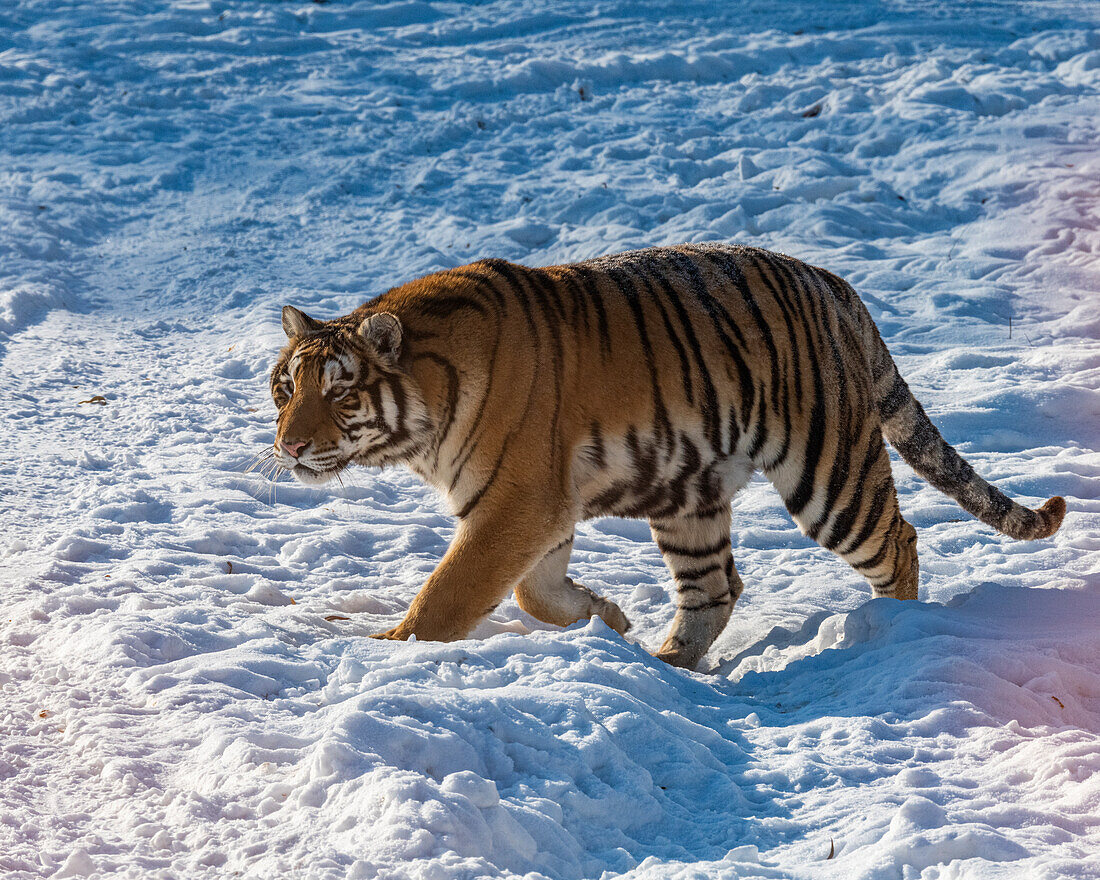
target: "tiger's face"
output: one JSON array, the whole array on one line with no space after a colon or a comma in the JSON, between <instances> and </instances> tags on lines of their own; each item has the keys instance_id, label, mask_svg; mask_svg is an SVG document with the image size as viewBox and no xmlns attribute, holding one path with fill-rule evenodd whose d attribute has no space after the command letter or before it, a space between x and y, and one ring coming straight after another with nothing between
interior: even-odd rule
<instances>
[{"instance_id":1,"label":"tiger's face","mask_svg":"<svg viewBox=\"0 0 1100 880\"><path fill-rule=\"evenodd\" d=\"M421 448L431 432L425 406L411 377L400 365L402 333L400 321L388 312L368 316L358 326L342 321L320 322L289 306L283 309L283 326L289 340L270 376L271 392L278 411L273 460L305 484L325 484L350 463L378 466L407 460Z\"/></svg>"}]
</instances>

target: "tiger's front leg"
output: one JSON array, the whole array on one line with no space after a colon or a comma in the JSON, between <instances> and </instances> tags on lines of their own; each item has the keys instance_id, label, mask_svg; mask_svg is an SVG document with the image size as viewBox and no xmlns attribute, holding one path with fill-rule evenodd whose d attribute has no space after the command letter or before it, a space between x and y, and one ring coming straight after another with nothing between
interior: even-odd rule
<instances>
[{"instance_id":1,"label":"tiger's front leg","mask_svg":"<svg viewBox=\"0 0 1100 880\"><path fill-rule=\"evenodd\" d=\"M580 620L598 616L610 627L623 636L630 627L630 623L618 605L568 577L567 570L574 539L571 533L547 553L515 586L516 599L522 609L541 621L561 626L568 626Z\"/></svg>"},{"instance_id":2,"label":"tiger's front leg","mask_svg":"<svg viewBox=\"0 0 1100 880\"><path fill-rule=\"evenodd\" d=\"M464 638L482 618L488 615L531 568L566 534L571 533L572 523L544 510L501 503L488 510L480 509L460 522L448 551L415 598L401 623L386 632L374 634L374 638L405 640L414 634L418 640L449 641Z\"/></svg>"}]
</instances>

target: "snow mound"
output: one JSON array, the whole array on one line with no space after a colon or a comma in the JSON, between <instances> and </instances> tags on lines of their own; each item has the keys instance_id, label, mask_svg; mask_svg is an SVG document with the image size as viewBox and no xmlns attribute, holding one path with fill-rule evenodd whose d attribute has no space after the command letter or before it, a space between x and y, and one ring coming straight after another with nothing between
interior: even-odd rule
<instances>
[{"instance_id":1,"label":"snow mound","mask_svg":"<svg viewBox=\"0 0 1100 880\"><path fill-rule=\"evenodd\" d=\"M20 283L8 288L0 287L0 336L10 336L39 320L49 309L66 307L67 303L63 291L56 285L36 283Z\"/></svg>"}]
</instances>

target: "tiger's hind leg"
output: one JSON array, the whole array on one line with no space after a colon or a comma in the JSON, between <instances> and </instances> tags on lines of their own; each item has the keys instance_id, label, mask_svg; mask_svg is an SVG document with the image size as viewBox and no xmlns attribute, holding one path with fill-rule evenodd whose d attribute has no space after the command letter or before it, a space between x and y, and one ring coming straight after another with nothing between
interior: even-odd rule
<instances>
[{"instance_id":1,"label":"tiger's hind leg","mask_svg":"<svg viewBox=\"0 0 1100 880\"><path fill-rule=\"evenodd\" d=\"M515 587L516 600L522 609L541 621L567 627L579 620L599 616L610 627L622 635L630 628L630 623L618 605L602 597L568 577L566 573L573 543L573 535L549 551Z\"/></svg>"},{"instance_id":2,"label":"tiger's hind leg","mask_svg":"<svg viewBox=\"0 0 1100 880\"><path fill-rule=\"evenodd\" d=\"M919 571L915 529L901 517L888 454L876 426L870 426L851 450L841 449L839 455L851 459L843 484L831 481L817 488L804 508L791 514L802 531L844 559L870 582L875 597L893 597L904 600L917 599ZM791 510L792 506L778 479L770 474Z\"/></svg>"},{"instance_id":3,"label":"tiger's hind leg","mask_svg":"<svg viewBox=\"0 0 1100 880\"><path fill-rule=\"evenodd\" d=\"M673 576L677 590L677 610L668 636L655 655L670 664L693 669L728 623L734 604L743 590L743 584L734 566L730 536L731 509L727 499L713 508L650 521L651 531Z\"/></svg>"}]
</instances>

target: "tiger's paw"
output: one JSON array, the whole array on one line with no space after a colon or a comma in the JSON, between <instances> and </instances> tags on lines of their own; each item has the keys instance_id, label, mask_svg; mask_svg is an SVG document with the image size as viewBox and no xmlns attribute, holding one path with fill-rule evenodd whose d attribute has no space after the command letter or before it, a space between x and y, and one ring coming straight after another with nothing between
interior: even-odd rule
<instances>
[{"instance_id":1,"label":"tiger's paw","mask_svg":"<svg viewBox=\"0 0 1100 880\"><path fill-rule=\"evenodd\" d=\"M612 629L616 631L619 635L624 636L631 627L631 624L619 606L613 602L601 598L599 602L593 609L593 615L598 616Z\"/></svg>"},{"instance_id":2,"label":"tiger's paw","mask_svg":"<svg viewBox=\"0 0 1100 880\"><path fill-rule=\"evenodd\" d=\"M401 632L400 624L386 631L372 634L368 637L375 639L386 640L408 640L409 634Z\"/></svg>"},{"instance_id":3,"label":"tiger's paw","mask_svg":"<svg viewBox=\"0 0 1100 880\"><path fill-rule=\"evenodd\" d=\"M653 656L667 663L672 666L692 670L697 666L706 650L699 651L698 646L687 644L675 636L669 636L657 651L653 652Z\"/></svg>"}]
</instances>

